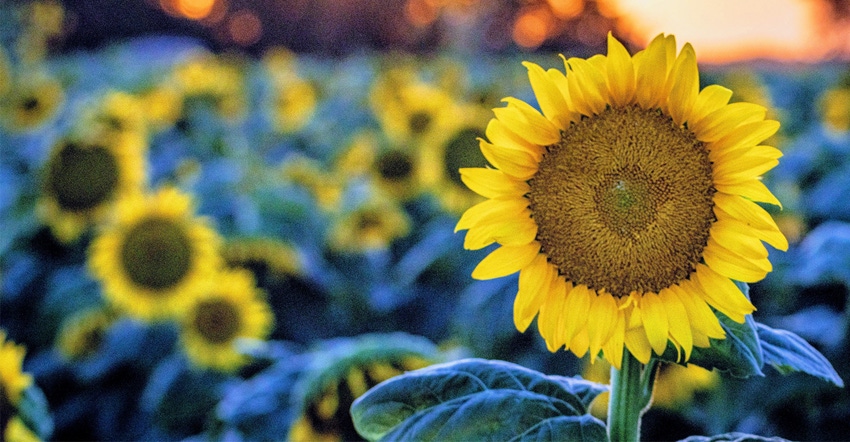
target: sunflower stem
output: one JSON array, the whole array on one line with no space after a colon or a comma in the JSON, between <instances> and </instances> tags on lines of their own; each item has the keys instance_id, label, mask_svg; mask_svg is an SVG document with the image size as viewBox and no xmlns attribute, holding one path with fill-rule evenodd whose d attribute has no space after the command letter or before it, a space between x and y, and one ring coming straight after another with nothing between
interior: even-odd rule
<instances>
[{"instance_id":1,"label":"sunflower stem","mask_svg":"<svg viewBox=\"0 0 850 442\"><path fill-rule=\"evenodd\" d=\"M613 442L635 442L639 440L641 419L643 412L648 408L651 398L655 364L651 363L646 367L631 355L630 351L625 351L620 370L612 367L611 372L611 387L608 414L608 431L609 439Z\"/></svg>"}]
</instances>

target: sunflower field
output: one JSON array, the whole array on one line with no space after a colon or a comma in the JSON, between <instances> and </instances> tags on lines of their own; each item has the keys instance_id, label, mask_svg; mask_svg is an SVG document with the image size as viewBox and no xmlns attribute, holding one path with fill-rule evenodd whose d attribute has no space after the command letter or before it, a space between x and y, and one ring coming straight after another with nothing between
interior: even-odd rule
<instances>
[{"instance_id":1,"label":"sunflower field","mask_svg":"<svg viewBox=\"0 0 850 442\"><path fill-rule=\"evenodd\" d=\"M623 350L652 359L651 402L642 417L642 440L842 440L850 432L850 316L850 64L791 65L767 62L700 66L699 90L718 83L732 91L729 108L745 102L766 110L758 119L780 121L780 128L760 139L782 155L761 180L782 206L747 201L778 229L752 240L767 254L747 262L765 270L749 283L731 281L708 253L694 262L748 298L756 310L725 308L724 302L668 303L662 335L654 334L652 313L645 313L646 335L636 341L594 338L596 299L611 298L612 326L629 328L629 278L617 272L586 309L590 341L563 337L548 300L521 314L520 293L537 273L499 268L490 257L521 235L546 243L544 209L535 214L532 232L522 223L485 224L477 218L523 214L526 205L512 206L499 189L530 180L478 181L470 170L515 162L488 142L522 137L499 132L493 111L502 123L532 115L517 103L547 112L555 106L540 93L546 69L562 70L570 54L540 53L476 57L451 52L426 54L367 52L328 58L272 46L259 55L210 50L199 41L176 37L141 37L94 49L53 54L43 48L52 31L48 13L37 26L0 4L0 306L0 434L8 441L53 440L454 440L509 439L609 440L605 429L613 364L618 370ZM613 208L626 210L643 196L616 180ZM548 256L525 256L520 247L503 262L569 262L576 252ZM533 207L562 204L560 199L545 200L532 180ZM676 328L673 309L681 309L686 328ZM704 325L695 311L707 312L715 325ZM562 282L567 263L550 271ZM630 216L624 230L644 221Z\"/></svg>"}]
</instances>

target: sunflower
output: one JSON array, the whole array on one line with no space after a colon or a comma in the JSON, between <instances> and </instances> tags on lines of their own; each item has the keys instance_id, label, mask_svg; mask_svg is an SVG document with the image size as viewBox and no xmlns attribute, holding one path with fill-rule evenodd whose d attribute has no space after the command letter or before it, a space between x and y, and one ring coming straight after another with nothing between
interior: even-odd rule
<instances>
[{"instance_id":1,"label":"sunflower","mask_svg":"<svg viewBox=\"0 0 850 442\"><path fill-rule=\"evenodd\" d=\"M231 268L241 268L251 271L258 280L268 279L272 280L304 275L304 265L298 251L288 243L272 238L256 237L258 238L242 238L230 239L224 244L221 254L226 265Z\"/></svg>"},{"instance_id":2,"label":"sunflower","mask_svg":"<svg viewBox=\"0 0 850 442\"><path fill-rule=\"evenodd\" d=\"M22 371L22 365L26 350L12 342L6 340L6 332L0 329L0 411L0 434L3 440L39 440L17 415L18 408L21 402L23 392L33 384L32 376Z\"/></svg>"},{"instance_id":3,"label":"sunflower","mask_svg":"<svg viewBox=\"0 0 850 442\"><path fill-rule=\"evenodd\" d=\"M463 183L459 169L471 167L482 167L489 164L479 148L478 139L485 137L485 129L489 116L489 111L478 105L458 105L447 111L453 115L454 125L448 130L442 131L424 142L419 150L421 158L420 177L424 187L438 198L442 207L451 213L460 214L471 205L480 202L482 198L468 189Z\"/></svg>"},{"instance_id":4,"label":"sunflower","mask_svg":"<svg viewBox=\"0 0 850 442\"><path fill-rule=\"evenodd\" d=\"M109 329L116 320L116 316L111 310L103 308L92 308L75 314L64 321L61 327L56 345L62 355L71 360L78 360L87 358L96 354L100 351L105 336Z\"/></svg>"},{"instance_id":5,"label":"sunflower","mask_svg":"<svg viewBox=\"0 0 850 442\"><path fill-rule=\"evenodd\" d=\"M64 92L59 82L50 76L42 74L38 74L25 77L18 76L14 80L11 88L3 99L3 104L0 108L0 117L4 126L11 131L30 131L40 127L56 115L64 101Z\"/></svg>"},{"instance_id":6,"label":"sunflower","mask_svg":"<svg viewBox=\"0 0 850 442\"><path fill-rule=\"evenodd\" d=\"M43 170L42 191L37 207L38 214L49 226L55 237L66 243L74 242L90 225L105 220L116 200L140 190L146 181L146 168L143 153L137 143L105 140L98 137L73 135L61 140L53 147L48 160Z\"/></svg>"},{"instance_id":7,"label":"sunflower","mask_svg":"<svg viewBox=\"0 0 850 442\"><path fill-rule=\"evenodd\" d=\"M96 104L85 109L82 123L90 131L108 143L123 145L123 149L131 149L143 152L147 151L147 125L145 109L140 98L122 91L112 90L104 94L98 99Z\"/></svg>"},{"instance_id":8,"label":"sunflower","mask_svg":"<svg viewBox=\"0 0 850 442\"><path fill-rule=\"evenodd\" d=\"M404 237L410 233L411 225L410 219L401 207L391 199L377 198L364 203L358 207L346 213L341 214L334 220L328 239L328 244L331 249L341 252L358 253L386 249L394 240Z\"/></svg>"},{"instance_id":9,"label":"sunflower","mask_svg":"<svg viewBox=\"0 0 850 442\"><path fill-rule=\"evenodd\" d=\"M89 256L89 266L94 275L102 282L106 298L118 308L137 318L151 320L182 312L191 304L195 295L204 287L207 280L222 265L219 253L220 238L204 218L194 217L191 197L171 187L165 187L151 195L136 194L124 198L115 205L116 220L105 226L91 244Z\"/></svg>"},{"instance_id":10,"label":"sunflower","mask_svg":"<svg viewBox=\"0 0 850 442\"><path fill-rule=\"evenodd\" d=\"M324 377L320 383L321 385L307 398L304 412L292 425L287 439L292 442L311 441L340 441L363 440L354 427L349 411L353 401L381 382L409 371L419 369L431 365L433 361L413 354L400 357L390 357L376 358L370 361L344 361L332 375Z\"/></svg>"},{"instance_id":11,"label":"sunflower","mask_svg":"<svg viewBox=\"0 0 850 442\"><path fill-rule=\"evenodd\" d=\"M237 345L240 340L264 340L271 330L274 319L273 315L261 292L256 286L252 274L245 270L223 270L210 279L203 292L196 296L182 319L181 334L182 347L189 358L196 366L228 372L238 369L248 361L248 357L239 351Z\"/></svg>"},{"instance_id":12,"label":"sunflower","mask_svg":"<svg viewBox=\"0 0 850 442\"><path fill-rule=\"evenodd\" d=\"M207 54L196 54L174 68L171 77L172 83L183 96L186 101L209 105L222 117L229 120L235 120L243 116L247 108L244 76L238 60Z\"/></svg>"},{"instance_id":13,"label":"sunflower","mask_svg":"<svg viewBox=\"0 0 850 442\"><path fill-rule=\"evenodd\" d=\"M0 97L6 94L12 87L12 65L5 49L0 45Z\"/></svg>"},{"instance_id":14,"label":"sunflower","mask_svg":"<svg viewBox=\"0 0 850 442\"><path fill-rule=\"evenodd\" d=\"M525 102L506 97L507 107L497 108L479 147L494 168L461 169L463 182L487 200L466 210L455 229L466 230L465 248L479 249L495 243L499 245L472 270L474 279L491 279L519 272L519 287L514 306L515 326L524 332L535 317L550 352L565 347L580 357L590 352L592 361L599 353L619 370L625 348L639 361L646 364L653 353L662 354L670 342L686 362L694 347L708 347L711 339L726 338L713 308L739 323L756 309L733 281L752 282L761 280L772 268L763 241L784 251L789 245L771 217L757 202L780 204L758 177L776 165L781 154L776 148L758 144L778 131L779 122L764 119L766 108L748 103L728 104L732 91L714 84L701 90L694 49L687 43L677 56L674 36L657 36L646 49L631 56L620 42L609 35L607 56L564 59L566 73L525 63L542 114Z\"/></svg>"},{"instance_id":15,"label":"sunflower","mask_svg":"<svg viewBox=\"0 0 850 442\"><path fill-rule=\"evenodd\" d=\"M370 101L372 109L383 131L392 144L398 146L415 145L431 135L444 130L452 124L451 117L444 110L453 104L453 99L448 93L433 85L413 79L400 80L392 78L388 78L377 82L370 94Z\"/></svg>"},{"instance_id":16,"label":"sunflower","mask_svg":"<svg viewBox=\"0 0 850 442\"><path fill-rule=\"evenodd\" d=\"M273 78L272 89L268 102L268 114L274 128L281 133L287 134L299 131L309 123L314 115L318 100L316 87L310 82L295 75L282 79Z\"/></svg>"}]
</instances>

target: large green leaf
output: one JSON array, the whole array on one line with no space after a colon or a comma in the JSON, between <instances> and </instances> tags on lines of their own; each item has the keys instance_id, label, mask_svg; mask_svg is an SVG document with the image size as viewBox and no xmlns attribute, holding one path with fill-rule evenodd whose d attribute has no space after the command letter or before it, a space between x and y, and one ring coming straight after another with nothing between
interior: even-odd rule
<instances>
[{"instance_id":1,"label":"large green leaf","mask_svg":"<svg viewBox=\"0 0 850 442\"><path fill-rule=\"evenodd\" d=\"M710 370L715 368L721 371L727 372L733 376L743 378L755 375L763 376L762 368L764 361L756 324L751 315L747 315L744 323L738 323L732 320L722 313L715 311L721 326L726 331L726 339L710 339L710 347L706 348L695 347L688 362ZM679 353L671 344L659 359L674 363L679 362ZM736 283L747 298L749 289L747 284L741 283Z\"/></svg>"},{"instance_id":2,"label":"large green leaf","mask_svg":"<svg viewBox=\"0 0 850 442\"><path fill-rule=\"evenodd\" d=\"M608 439L604 424L586 413L589 402L608 387L577 378L550 376L507 362L476 359L465 359L459 361L437 365L404 374L378 385L354 402L351 412L357 431L369 440L387 439L396 440L538 440L604 441Z\"/></svg>"},{"instance_id":3,"label":"large green leaf","mask_svg":"<svg viewBox=\"0 0 850 442\"><path fill-rule=\"evenodd\" d=\"M779 437L768 437L736 432L731 433L727 433L711 436L691 436L679 442L787 442L787 440Z\"/></svg>"},{"instance_id":4,"label":"large green leaf","mask_svg":"<svg viewBox=\"0 0 850 442\"><path fill-rule=\"evenodd\" d=\"M793 372L803 372L817 377L832 383L843 388L843 381L828 360L818 351L799 336L789 331L773 329L763 324L758 323L758 334L760 339L765 361L782 374L787 374Z\"/></svg>"}]
</instances>

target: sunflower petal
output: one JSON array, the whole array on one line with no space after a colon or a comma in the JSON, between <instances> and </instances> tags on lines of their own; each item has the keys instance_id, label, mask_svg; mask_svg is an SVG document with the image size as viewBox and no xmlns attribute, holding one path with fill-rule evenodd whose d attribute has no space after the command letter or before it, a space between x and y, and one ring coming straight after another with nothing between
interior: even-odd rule
<instances>
[{"instance_id":1,"label":"sunflower petal","mask_svg":"<svg viewBox=\"0 0 850 442\"><path fill-rule=\"evenodd\" d=\"M564 98L557 86L543 68L534 63L528 62L522 62L528 71L529 80L540 107L544 115L558 127L565 128L569 126L570 118L570 111Z\"/></svg>"},{"instance_id":2,"label":"sunflower petal","mask_svg":"<svg viewBox=\"0 0 850 442\"><path fill-rule=\"evenodd\" d=\"M613 366L618 369L620 369L624 351L625 329L625 313L621 310L618 309L617 314L617 319L611 336L607 343L602 348L605 359Z\"/></svg>"},{"instance_id":3,"label":"sunflower petal","mask_svg":"<svg viewBox=\"0 0 850 442\"><path fill-rule=\"evenodd\" d=\"M608 48L606 72L606 77L609 94L613 105L620 107L630 104L634 98L636 84L635 73L635 69L630 55L624 45L615 38L611 32L608 33Z\"/></svg>"},{"instance_id":4,"label":"sunflower petal","mask_svg":"<svg viewBox=\"0 0 850 442\"><path fill-rule=\"evenodd\" d=\"M745 123L741 122L740 125L730 130L715 141L707 145L709 152L714 154L715 157L729 151L736 150L741 148L754 146L760 143L776 133L780 127L780 122L773 120L762 120Z\"/></svg>"},{"instance_id":5,"label":"sunflower petal","mask_svg":"<svg viewBox=\"0 0 850 442\"><path fill-rule=\"evenodd\" d=\"M742 196L754 201L769 203L782 207L780 202L760 180L756 179L744 181L731 184L721 183L716 183L715 188L719 191L725 193Z\"/></svg>"},{"instance_id":6,"label":"sunflower petal","mask_svg":"<svg viewBox=\"0 0 850 442\"><path fill-rule=\"evenodd\" d=\"M691 327L686 309L676 294L672 292L670 288L665 288L660 291L658 295L664 307L667 317L670 336L677 345L683 349L685 354L684 361L689 360L693 345L693 339Z\"/></svg>"},{"instance_id":7,"label":"sunflower petal","mask_svg":"<svg viewBox=\"0 0 850 442\"><path fill-rule=\"evenodd\" d=\"M488 161L506 174L523 181L530 179L538 171L538 163L532 154L525 150L511 148L504 146L496 146L482 139L479 139L480 150Z\"/></svg>"},{"instance_id":8,"label":"sunflower petal","mask_svg":"<svg viewBox=\"0 0 850 442\"><path fill-rule=\"evenodd\" d=\"M494 114L510 130L531 143L543 146L555 143L560 139L560 134L559 129L529 104L514 98L509 97L502 100L508 104L506 107L492 109Z\"/></svg>"},{"instance_id":9,"label":"sunflower petal","mask_svg":"<svg viewBox=\"0 0 850 442\"><path fill-rule=\"evenodd\" d=\"M721 339L725 337L725 332L715 314L708 305L705 300L701 290L695 281L691 280L685 280L678 285L674 285L670 287L672 293L677 296L687 312L694 339L694 344L701 347L705 347L709 345L707 338L712 338ZM698 336L703 336L706 341L700 341Z\"/></svg>"},{"instance_id":10,"label":"sunflower petal","mask_svg":"<svg viewBox=\"0 0 850 442\"><path fill-rule=\"evenodd\" d=\"M767 110L762 106L756 104L744 102L737 102L725 106L707 115L701 120L694 124L689 124L689 128L696 136L700 140L706 142L711 142L716 141L727 135L739 126L746 124L764 120Z\"/></svg>"},{"instance_id":11,"label":"sunflower petal","mask_svg":"<svg viewBox=\"0 0 850 442\"><path fill-rule=\"evenodd\" d=\"M496 198L483 201L471 207L464 212L455 227L455 232L472 228L480 224L491 222L493 217L498 218L500 213L505 213L513 215L527 209L529 202L525 198L520 197L516 198Z\"/></svg>"},{"instance_id":12,"label":"sunflower petal","mask_svg":"<svg viewBox=\"0 0 850 442\"><path fill-rule=\"evenodd\" d=\"M669 327L665 309L661 299L655 293L645 293L640 300L641 304L641 310L642 322L651 346L657 354L662 354L667 347Z\"/></svg>"},{"instance_id":13,"label":"sunflower petal","mask_svg":"<svg viewBox=\"0 0 850 442\"><path fill-rule=\"evenodd\" d=\"M682 125L689 117L699 92L699 77L695 53L690 43L685 45L674 63L667 81L668 81L669 94L668 105L669 114L677 125Z\"/></svg>"},{"instance_id":14,"label":"sunflower petal","mask_svg":"<svg viewBox=\"0 0 850 442\"><path fill-rule=\"evenodd\" d=\"M562 331L565 342L570 343L580 331L587 323L589 315L593 293L588 289L586 285L579 285L574 287L567 287L571 290L565 293L566 299L565 311L567 315Z\"/></svg>"},{"instance_id":15,"label":"sunflower petal","mask_svg":"<svg viewBox=\"0 0 850 442\"><path fill-rule=\"evenodd\" d=\"M591 296L592 300L589 312L589 320L586 327L589 336L589 348L592 358L595 358L601 350L603 345L609 340L614 330L619 314L616 302L611 294L601 293L595 296Z\"/></svg>"},{"instance_id":16,"label":"sunflower petal","mask_svg":"<svg viewBox=\"0 0 850 442\"><path fill-rule=\"evenodd\" d=\"M553 280L553 269L551 265L543 254L538 254L531 263L521 270L518 280L518 291L514 303L514 320L516 328L521 332L525 332L539 311L542 304L546 299L551 284Z\"/></svg>"},{"instance_id":17,"label":"sunflower petal","mask_svg":"<svg viewBox=\"0 0 850 442\"><path fill-rule=\"evenodd\" d=\"M660 34L651 41L646 49L633 57L636 74L636 100L639 105L647 109L656 107L660 103L668 73L667 52L667 44L664 35Z\"/></svg>"},{"instance_id":18,"label":"sunflower petal","mask_svg":"<svg viewBox=\"0 0 850 442\"><path fill-rule=\"evenodd\" d=\"M514 179L508 176L500 170L484 168L461 168L459 171L463 182L474 192L487 198L512 197L520 197L528 193L530 189L527 182Z\"/></svg>"},{"instance_id":19,"label":"sunflower petal","mask_svg":"<svg viewBox=\"0 0 850 442\"><path fill-rule=\"evenodd\" d=\"M493 279L509 275L517 272L530 263L539 252L541 246L537 241L529 244L517 246L502 246L496 249L484 258L475 268L472 273L472 277L476 279Z\"/></svg>"},{"instance_id":20,"label":"sunflower petal","mask_svg":"<svg viewBox=\"0 0 850 442\"><path fill-rule=\"evenodd\" d=\"M689 126L697 124L708 115L713 112L728 104L732 94L731 90L722 86L716 85L709 85L700 91L694 104L692 112L688 122Z\"/></svg>"},{"instance_id":21,"label":"sunflower petal","mask_svg":"<svg viewBox=\"0 0 850 442\"><path fill-rule=\"evenodd\" d=\"M544 339L549 351L554 352L567 344L559 332L558 326L562 313L565 312L565 304L567 300L567 285L555 280L550 284L546 299L539 309L538 326L541 335Z\"/></svg>"},{"instance_id":22,"label":"sunflower petal","mask_svg":"<svg viewBox=\"0 0 850 442\"><path fill-rule=\"evenodd\" d=\"M759 259L744 257L718 244L713 238L709 238L707 245L703 252L703 259L709 267L725 277L744 282L757 282L764 278L769 271L773 269L767 258Z\"/></svg>"},{"instance_id":23,"label":"sunflower petal","mask_svg":"<svg viewBox=\"0 0 850 442\"><path fill-rule=\"evenodd\" d=\"M719 274L706 265L698 264L697 269L692 275L692 279L696 279L696 284L701 290L702 295L709 304L736 322L743 323L746 315L750 314L756 309L732 281L728 278Z\"/></svg>"},{"instance_id":24,"label":"sunflower petal","mask_svg":"<svg viewBox=\"0 0 850 442\"><path fill-rule=\"evenodd\" d=\"M567 62L571 71L567 76L567 80L571 99L574 109L584 115L595 115L601 113L607 107L607 91L606 80L598 69L586 60L579 58L570 58Z\"/></svg>"},{"instance_id":25,"label":"sunflower petal","mask_svg":"<svg viewBox=\"0 0 850 442\"><path fill-rule=\"evenodd\" d=\"M545 148L537 144L533 144L524 138L514 133L506 127L504 123L493 117L489 122L485 130L485 134L488 140L493 144L526 151L534 157L537 162L541 160Z\"/></svg>"}]
</instances>

